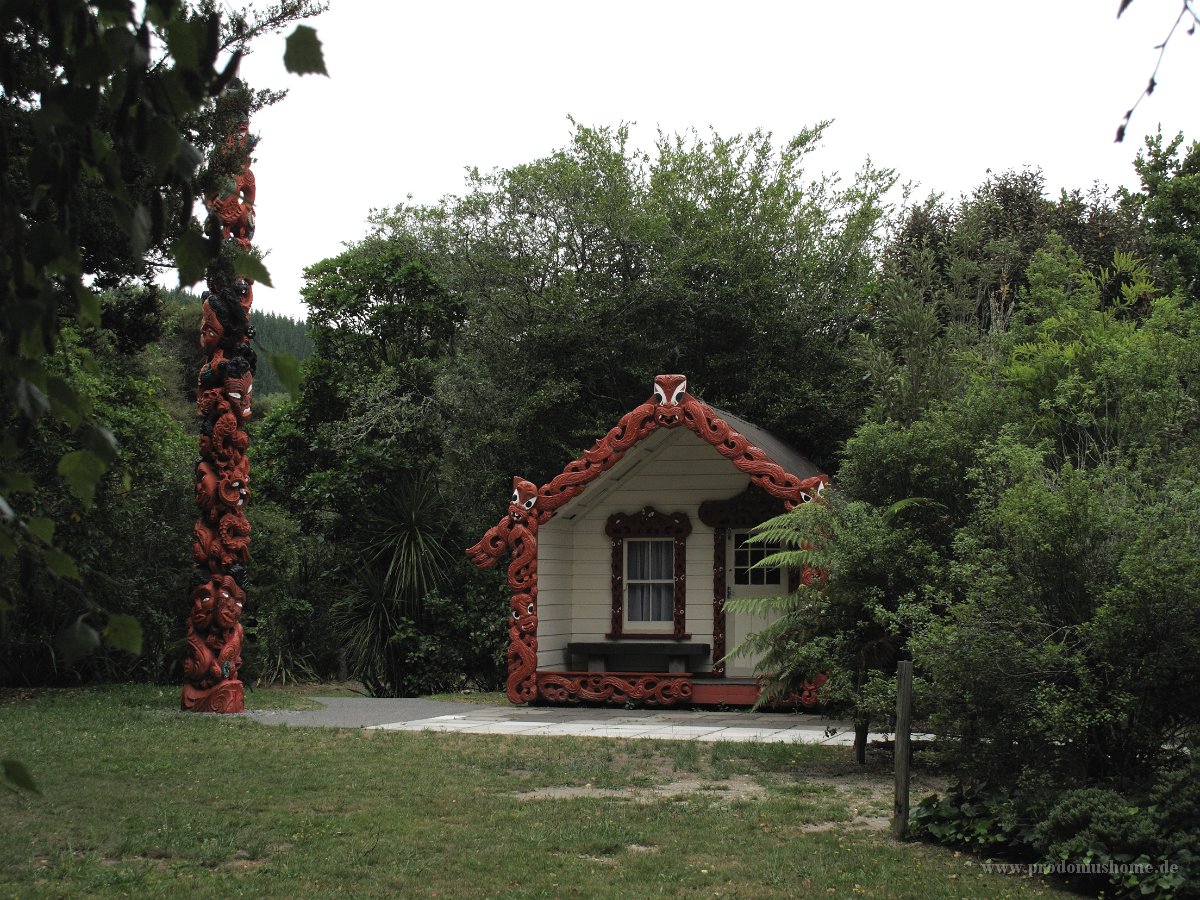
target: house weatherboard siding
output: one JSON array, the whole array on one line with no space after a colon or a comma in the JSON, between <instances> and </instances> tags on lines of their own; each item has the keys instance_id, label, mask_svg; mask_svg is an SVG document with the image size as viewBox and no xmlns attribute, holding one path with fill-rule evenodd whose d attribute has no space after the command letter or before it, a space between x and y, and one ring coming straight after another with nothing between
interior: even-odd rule
<instances>
[{"instance_id":1,"label":"house weatherboard siding","mask_svg":"<svg viewBox=\"0 0 1200 900\"><path fill-rule=\"evenodd\" d=\"M540 527L538 545L539 607L538 638L538 669L542 671L567 669L569 662L566 657L566 645L572 638L574 623L572 596L572 570L575 554L572 524L557 517Z\"/></svg>"},{"instance_id":2,"label":"house weatherboard siding","mask_svg":"<svg viewBox=\"0 0 1200 900\"><path fill-rule=\"evenodd\" d=\"M603 484L598 483L559 511L552 524L568 524L573 537L574 571L565 584L574 612L573 641L604 641L611 630L612 584L612 542L605 532L605 521L614 513L636 513L648 506L663 514L684 513L691 520L692 532L687 538L685 628L695 641L711 642L713 617L713 529L701 523L697 512L703 501L737 495L749 485L749 477L733 468L711 446L686 429L658 432L643 443L644 451L627 455L608 475ZM539 668L553 668L561 665L542 655L539 629ZM713 660L710 653L697 670L710 671ZM550 588L540 587L543 603L550 599ZM539 574L542 569L539 544Z\"/></svg>"}]
</instances>

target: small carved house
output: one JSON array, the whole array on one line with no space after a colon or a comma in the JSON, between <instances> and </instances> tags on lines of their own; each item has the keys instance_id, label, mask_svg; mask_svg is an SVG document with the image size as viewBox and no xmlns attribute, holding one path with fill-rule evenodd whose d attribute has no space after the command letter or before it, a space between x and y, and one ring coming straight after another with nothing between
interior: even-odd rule
<instances>
[{"instance_id":1,"label":"small carved house","mask_svg":"<svg viewBox=\"0 0 1200 900\"><path fill-rule=\"evenodd\" d=\"M766 618L728 611L724 603L732 597L776 595L793 589L801 573L753 567L771 548L745 542L752 527L819 494L827 480L812 463L765 431L690 395L684 375L659 375L650 398L630 411L590 450L541 488L516 477L508 512L468 553L476 564L486 568L508 554L511 600L508 696L514 702L562 702L750 704L758 697L754 658L723 659L729 649L769 622Z\"/></svg>"}]
</instances>

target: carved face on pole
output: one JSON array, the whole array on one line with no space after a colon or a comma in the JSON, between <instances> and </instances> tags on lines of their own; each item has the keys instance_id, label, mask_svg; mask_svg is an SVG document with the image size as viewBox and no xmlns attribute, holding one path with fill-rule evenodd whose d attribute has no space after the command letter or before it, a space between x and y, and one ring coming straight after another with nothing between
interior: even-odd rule
<instances>
[{"instance_id":1,"label":"carved face on pole","mask_svg":"<svg viewBox=\"0 0 1200 900\"><path fill-rule=\"evenodd\" d=\"M252 409L253 375L247 371L240 375L226 377L223 384L224 395L234 413L241 423L250 419Z\"/></svg>"},{"instance_id":2,"label":"carved face on pole","mask_svg":"<svg viewBox=\"0 0 1200 900\"><path fill-rule=\"evenodd\" d=\"M524 594L513 598L510 602L512 623L520 635L526 635L536 632L537 618L536 606L530 595Z\"/></svg>"},{"instance_id":3,"label":"carved face on pole","mask_svg":"<svg viewBox=\"0 0 1200 900\"><path fill-rule=\"evenodd\" d=\"M233 628L238 624L244 603L244 593L232 578L227 575L219 579L220 586L217 591L215 617L217 626L226 630Z\"/></svg>"},{"instance_id":4,"label":"carved face on pole","mask_svg":"<svg viewBox=\"0 0 1200 900\"><path fill-rule=\"evenodd\" d=\"M515 524L524 524L531 519L536 517L537 487L532 483L519 477L513 477L513 491L509 507L510 520Z\"/></svg>"},{"instance_id":5,"label":"carved face on pole","mask_svg":"<svg viewBox=\"0 0 1200 900\"><path fill-rule=\"evenodd\" d=\"M215 606L214 591L214 582L210 581L196 587L193 591L193 604L190 619L191 625L196 631L203 632L207 630L212 620Z\"/></svg>"},{"instance_id":6,"label":"carved face on pole","mask_svg":"<svg viewBox=\"0 0 1200 900\"><path fill-rule=\"evenodd\" d=\"M200 333L200 342L203 349L210 355L217 350L225 334L225 329L206 297L204 300Z\"/></svg>"},{"instance_id":7,"label":"carved face on pole","mask_svg":"<svg viewBox=\"0 0 1200 900\"><path fill-rule=\"evenodd\" d=\"M674 427L680 423L679 406L686 395L687 387L687 380L686 376L675 374L662 374L655 377L654 392L654 401L659 405L656 417L660 425L664 427Z\"/></svg>"}]
</instances>

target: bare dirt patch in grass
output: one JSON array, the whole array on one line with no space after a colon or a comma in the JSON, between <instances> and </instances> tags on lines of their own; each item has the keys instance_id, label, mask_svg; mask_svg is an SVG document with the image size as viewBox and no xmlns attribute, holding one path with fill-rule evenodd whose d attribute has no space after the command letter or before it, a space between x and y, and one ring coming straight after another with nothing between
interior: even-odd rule
<instances>
[{"instance_id":1,"label":"bare dirt patch in grass","mask_svg":"<svg viewBox=\"0 0 1200 900\"><path fill-rule=\"evenodd\" d=\"M689 799L694 796L698 798L726 803L742 800L763 799L767 794L767 789L748 776L741 775L718 781L707 779L681 779L662 784L647 786L633 786L622 788L598 788L591 785L577 786L551 786L513 794L516 799L528 801L575 799L613 799L643 804L656 802L665 799Z\"/></svg>"}]
</instances>

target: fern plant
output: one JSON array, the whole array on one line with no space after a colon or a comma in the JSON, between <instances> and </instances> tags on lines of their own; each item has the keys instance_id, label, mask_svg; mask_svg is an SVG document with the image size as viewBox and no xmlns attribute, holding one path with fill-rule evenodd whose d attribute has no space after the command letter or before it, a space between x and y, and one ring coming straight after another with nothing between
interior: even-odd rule
<instances>
[{"instance_id":1,"label":"fern plant","mask_svg":"<svg viewBox=\"0 0 1200 900\"><path fill-rule=\"evenodd\" d=\"M828 490L823 503L806 503L755 528L750 541L782 548L759 562L759 567L814 568L822 574L783 596L730 600L726 608L735 613L776 615L771 623L733 647L728 656L760 655L758 667L764 686L758 706L787 695L820 674L828 675L819 697L827 708L851 715L855 723L858 760L865 758L865 743L870 721L890 723L893 714L895 664L906 655L907 636L937 605L924 588L938 557L909 523L909 517L939 510L938 505L922 498L908 498L883 509L861 501L848 501L835 490Z\"/></svg>"}]
</instances>

